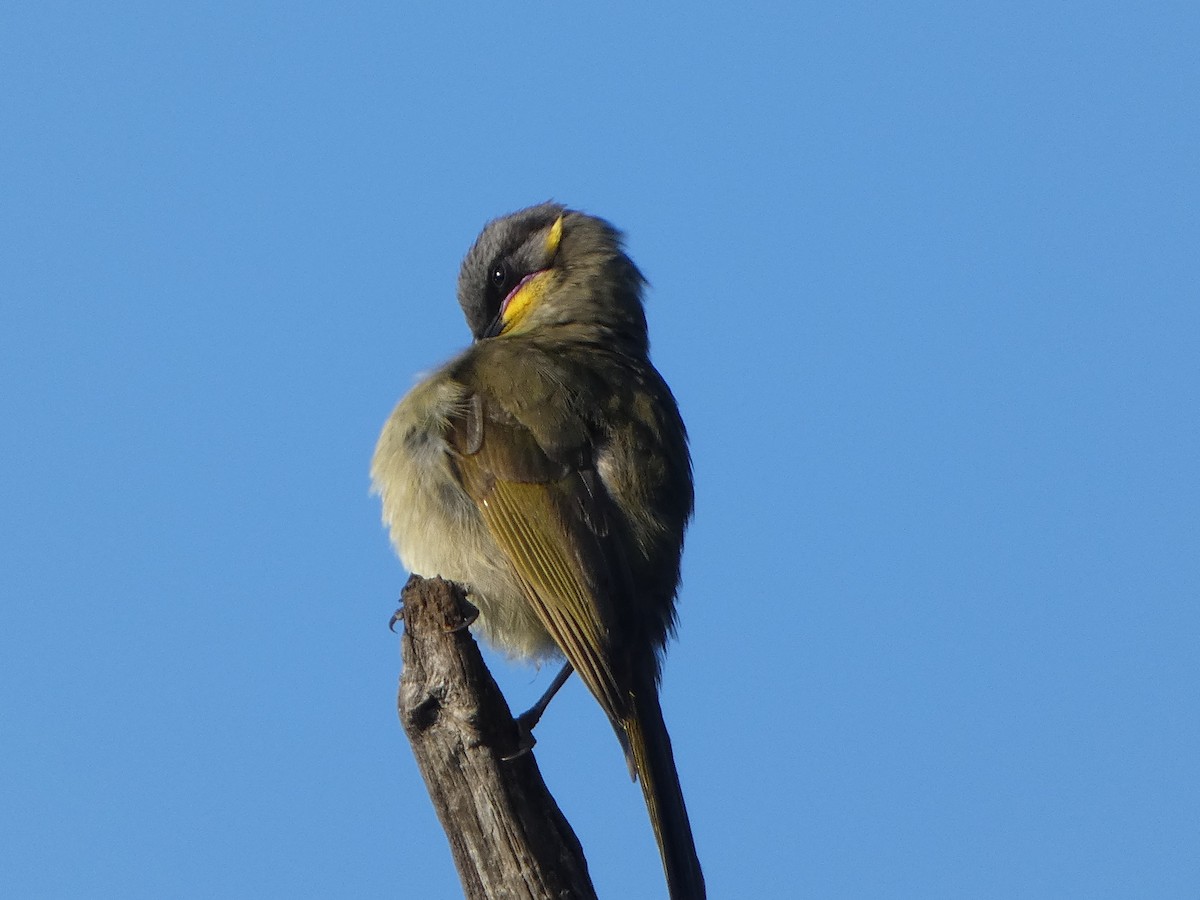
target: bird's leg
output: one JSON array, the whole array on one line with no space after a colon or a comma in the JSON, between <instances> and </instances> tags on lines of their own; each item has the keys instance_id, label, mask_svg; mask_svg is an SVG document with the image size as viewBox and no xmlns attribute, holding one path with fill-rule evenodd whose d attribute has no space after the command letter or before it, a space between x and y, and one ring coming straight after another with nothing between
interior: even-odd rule
<instances>
[{"instance_id":1,"label":"bird's leg","mask_svg":"<svg viewBox=\"0 0 1200 900\"><path fill-rule=\"evenodd\" d=\"M522 729L531 732L540 720L550 701L565 683L574 670L568 661L563 667L540 699L528 710L517 717L517 721Z\"/></svg>"},{"instance_id":2,"label":"bird's leg","mask_svg":"<svg viewBox=\"0 0 1200 900\"><path fill-rule=\"evenodd\" d=\"M504 758L508 760L514 759L530 751L536 742L532 732L542 716L550 701L571 675L573 668L570 663L565 663L541 698L528 710L516 717L515 721L517 726L518 734L518 749L513 755Z\"/></svg>"}]
</instances>

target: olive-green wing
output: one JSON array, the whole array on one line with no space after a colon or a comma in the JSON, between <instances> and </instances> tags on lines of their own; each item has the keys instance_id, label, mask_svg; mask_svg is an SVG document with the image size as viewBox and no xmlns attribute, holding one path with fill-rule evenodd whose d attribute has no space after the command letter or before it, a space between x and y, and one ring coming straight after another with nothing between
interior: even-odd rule
<instances>
[{"instance_id":1,"label":"olive-green wing","mask_svg":"<svg viewBox=\"0 0 1200 900\"><path fill-rule=\"evenodd\" d=\"M608 539L606 499L591 472L581 468L585 447L567 459L552 459L530 431L512 417L477 395L462 416L451 423L450 443L455 448L454 465L464 490L475 502L492 537L508 557L538 618L615 724L629 714L630 700L614 667L611 639L614 623L611 589L620 581L620 563Z\"/></svg>"}]
</instances>

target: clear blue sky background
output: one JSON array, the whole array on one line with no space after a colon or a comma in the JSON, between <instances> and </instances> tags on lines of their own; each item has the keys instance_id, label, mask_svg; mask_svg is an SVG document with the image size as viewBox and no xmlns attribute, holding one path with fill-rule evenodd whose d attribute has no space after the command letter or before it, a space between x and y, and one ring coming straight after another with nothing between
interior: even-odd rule
<instances>
[{"instance_id":1,"label":"clear blue sky background","mask_svg":"<svg viewBox=\"0 0 1200 900\"><path fill-rule=\"evenodd\" d=\"M377 431L399 395L469 339L453 294L459 260L487 218L551 197L614 220L648 277L654 359L674 387L692 432L699 505L687 548L680 637L667 662L664 704L713 897L1195 897L1200 890L1200 438L1200 13L1196 4L916 4L757 3L704 13L690 5L456 4L7 4L0 13L0 597L0 894L17 897L457 897L451 859L394 713L399 641L385 627L406 575L388 547L366 474ZM586 849L601 897L660 898L662 877L639 793L594 702L573 683L540 728L537 760ZM514 707L531 702L549 677L493 659Z\"/></svg>"}]
</instances>

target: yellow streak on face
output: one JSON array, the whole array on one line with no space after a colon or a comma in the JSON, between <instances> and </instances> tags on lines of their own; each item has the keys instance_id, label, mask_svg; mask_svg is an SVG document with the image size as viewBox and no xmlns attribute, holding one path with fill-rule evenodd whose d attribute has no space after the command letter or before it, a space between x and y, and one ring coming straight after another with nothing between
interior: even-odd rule
<instances>
[{"instance_id":1,"label":"yellow streak on face","mask_svg":"<svg viewBox=\"0 0 1200 900\"><path fill-rule=\"evenodd\" d=\"M503 326L500 333L505 334L515 329L528 314L542 299L546 291L549 272L545 271L536 274L526 282L510 300L503 314ZM551 226L545 240L545 248L547 257L552 260L557 252L562 237L563 227L563 217L559 216Z\"/></svg>"},{"instance_id":2,"label":"yellow streak on face","mask_svg":"<svg viewBox=\"0 0 1200 900\"><path fill-rule=\"evenodd\" d=\"M563 216L560 215L555 221L551 227L546 239L545 248L548 256L552 258L557 251L562 236L563 224Z\"/></svg>"},{"instance_id":3,"label":"yellow streak on face","mask_svg":"<svg viewBox=\"0 0 1200 900\"><path fill-rule=\"evenodd\" d=\"M546 291L549 273L545 271L536 274L525 283L510 300L503 314L503 326L500 333L506 334L517 328L530 311L540 302Z\"/></svg>"}]
</instances>

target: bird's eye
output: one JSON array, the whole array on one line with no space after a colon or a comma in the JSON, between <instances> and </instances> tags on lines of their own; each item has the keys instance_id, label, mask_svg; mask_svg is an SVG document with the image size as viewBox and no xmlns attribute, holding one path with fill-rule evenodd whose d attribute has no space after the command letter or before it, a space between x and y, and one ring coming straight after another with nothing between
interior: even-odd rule
<instances>
[{"instance_id":1,"label":"bird's eye","mask_svg":"<svg viewBox=\"0 0 1200 900\"><path fill-rule=\"evenodd\" d=\"M492 285L497 289L503 288L508 279L508 267L502 262L495 264L492 268L490 274L490 280Z\"/></svg>"}]
</instances>

